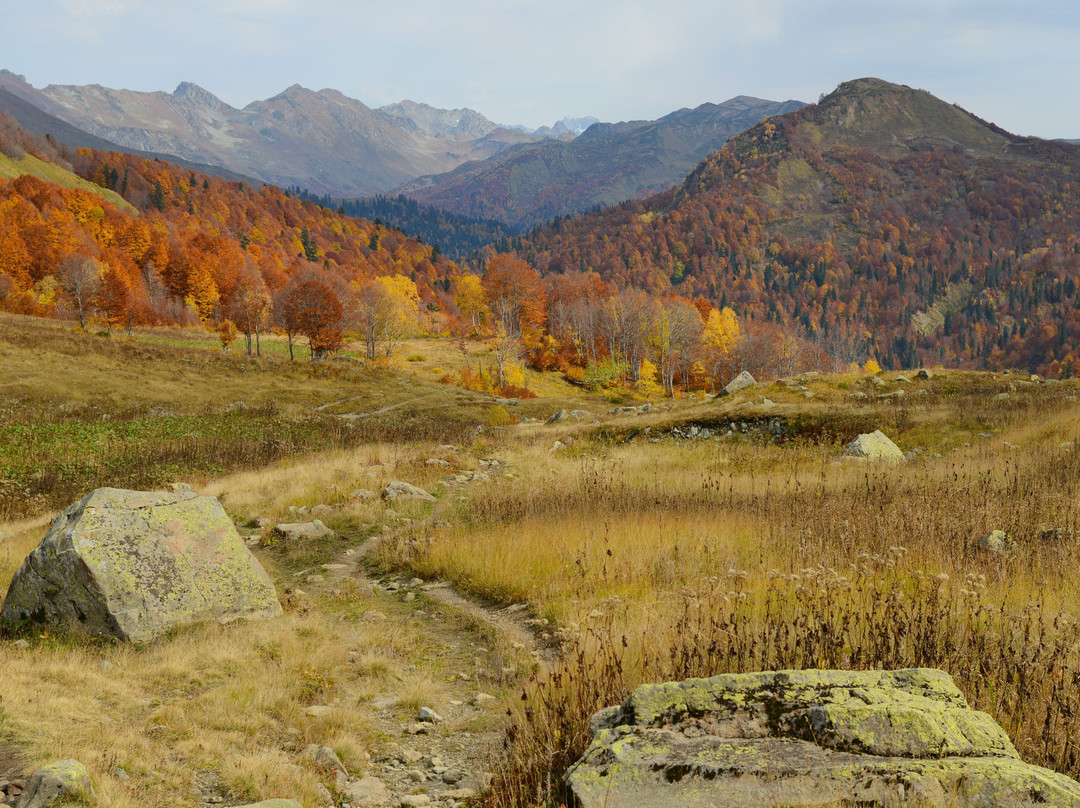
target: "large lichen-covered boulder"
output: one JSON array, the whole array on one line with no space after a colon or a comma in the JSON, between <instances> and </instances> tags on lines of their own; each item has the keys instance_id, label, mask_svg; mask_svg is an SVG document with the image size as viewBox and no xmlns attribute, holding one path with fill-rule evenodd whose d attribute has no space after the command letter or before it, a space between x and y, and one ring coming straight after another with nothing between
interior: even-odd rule
<instances>
[{"instance_id":1,"label":"large lichen-covered boulder","mask_svg":"<svg viewBox=\"0 0 1080 808\"><path fill-rule=\"evenodd\" d=\"M848 444L841 453L843 457L854 458L872 461L879 461L895 463L905 462L905 455L891 439L878 429L876 432L860 434Z\"/></svg>"},{"instance_id":2,"label":"large lichen-covered boulder","mask_svg":"<svg viewBox=\"0 0 1080 808\"><path fill-rule=\"evenodd\" d=\"M764 808L768 806L902 806L947 805L971 808L1016 808L1033 805L1080 806L1080 783L1049 770L1023 763L1003 730L985 713L971 710L948 674L930 668L889 671L787 671L727 675L639 687L623 705L601 711L592 718L593 743L568 772L565 780L583 808L618 805L642 808Z\"/></svg>"},{"instance_id":3,"label":"large lichen-covered boulder","mask_svg":"<svg viewBox=\"0 0 1080 808\"><path fill-rule=\"evenodd\" d=\"M141 641L152 639L179 625L206 619L266 618L282 614L273 583L245 545L218 500L190 493L144 492L98 488L62 513L37 548L26 558L11 582L0 616L8 624L31 623L49 625L87 635Z\"/></svg>"},{"instance_id":4,"label":"large lichen-covered boulder","mask_svg":"<svg viewBox=\"0 0 1080 808\"><path fill-rule=\"evenodd\" d=\"M84 765L75 760L67 759L43 766L33 772L28 780L17 804L17 808L48 808L66 797L81 798L89 798L94 794L89 774Z\"/></svg>"}]
</instances>

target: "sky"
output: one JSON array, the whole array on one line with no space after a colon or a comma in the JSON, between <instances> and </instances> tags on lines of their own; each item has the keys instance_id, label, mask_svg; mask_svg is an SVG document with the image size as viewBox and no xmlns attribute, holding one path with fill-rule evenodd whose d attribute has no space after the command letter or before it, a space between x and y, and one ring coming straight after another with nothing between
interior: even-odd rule
<instances>
[{"instance_id":1,"label":"sky","mask_svg":"<svg viewBox=\"0 0 1080 808\"><path fill-rule=\"evenodd\" d=\"M472 107L498 123L540 126L562 118L592 115L607 121L657 118L674 110L742 95L813 102L843 81L868 75L927 90L1017 134L1080 139L1080 2L1073 0L734 0L422 0L134 0L5 0L2 67L24 76L32 84L99 84L119 89L172 91L181 81L194 81L237 108L274 95L296 83L312 89L334 88L373 107L408 98L442 108Z\"/></svg>"}]
</instances>

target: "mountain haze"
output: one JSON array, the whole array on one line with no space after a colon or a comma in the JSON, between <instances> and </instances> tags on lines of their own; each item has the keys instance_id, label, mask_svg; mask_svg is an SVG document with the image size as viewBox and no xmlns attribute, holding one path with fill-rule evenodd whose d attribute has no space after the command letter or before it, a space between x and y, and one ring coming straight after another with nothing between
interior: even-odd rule
<instances>
[{"instance_id":1,"label":"mountain haze","mask_svg":"<svg viewBox=\"0 0 1080 808\"><path fill-rule=\"evenodd\" d=\"M1016 136L926 92L871 78L844 82L817 105L763 121L706 159L676 189L639 201L538 229L522 246L521 253L545 273L594 270L605 279L661 294L670 290L731 306L742 319L776 323L818 341L835 355L869 352L893 367L932 364L1025 367L1069 375L1080 358L1080 146Z\"/></svg>"},{"instance_id":2,"label":"mountain haze","mask_svg":"<svg viewBox=\"0 0 1080 808\"><path fill-rule=\"evenodd\" d=\"M275 96L235 109L196 83L182 82L173 93L116 90L96 85L51 85L39 91L17 76L5 71L0 77L0 86L40 109L87 132L128 149L171 155L190 161L222 166L238 173L283 186L295 185L341 197L367 195L390 190L420 175L445 172L466 161L488 157L510 146L543 137L499 128L473 110L444 111L406 101L385 110L373 109L330 88L315 92L295 84Z\"/></svg>"},{"instance_id":3,"label":"mountain haze","mask_svg":"<svg viewBox=\"0 0 1080 808\"><path fill-rule=\"evenodd\" d=\"M803 106L797 101L775 102L741 96L719 104L705 104L693 109L681 109L655 121L636 121L612 124L595 123L571 141L548 140L507 150L486 161L468 163L442 176L427 176L406 184L400 191L408 197L470 217L497 219L518 227L527 227L556 217L570 215L668 188L682 180L690 169L731 137L770 115L778 115Z\"/></svg>"}]
</instances>

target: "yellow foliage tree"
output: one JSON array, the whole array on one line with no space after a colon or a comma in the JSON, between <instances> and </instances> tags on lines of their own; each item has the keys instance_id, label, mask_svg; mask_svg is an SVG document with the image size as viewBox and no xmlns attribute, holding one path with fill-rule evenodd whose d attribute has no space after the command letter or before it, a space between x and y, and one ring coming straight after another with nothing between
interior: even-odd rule
<instances>
[{"instance_id":1,"label":"yellow foliage tree","mask_svg":"<svg viewBox=\"0 0 1080 808\"><path fill-rule=\"evenodd\" d=\"M636 389L640 392L648 396L663 396L665 392L664 387L658 382L659 372L658 367L647 358L642 363L640 369L639 380L636 385Z\"/></svg>"},{"instance_id":2,"label":"yellow foliage tree","mask_svg":"<svg viewBox=\"0 0 1080 808\"><path fill-rule=\"evenodd\" d=\"M705 323L702 339L707 369L715 384L718 380L731 376L736 352L742 340L741 332L736 314L730 307L725 307L721 310L711 309Z\"/></svg>"},{"instance_id":3,"label":"yellow foliage tree","mask_svg":"<svg viewBox=\"0 0 1080 808\"><path fill-rule=\"evenodd\" d=\"M455 302L461 314L471 324L474 335L479 335L490 312L487 301L487 296L484 290L479 276L467 274L457 280L456 285Z\"/></svg>"},{"instance_id":4,"label":"yellow foliage tree","mask_svg":"<svg viewBox=\"0 0 1080 808\"><path fill-rule=\"evenodd\" d=\"M863 366L863 371L872 374L876 374L881 372L881 368L874 358L869 358Z\"/></svg>"}]
</instances>

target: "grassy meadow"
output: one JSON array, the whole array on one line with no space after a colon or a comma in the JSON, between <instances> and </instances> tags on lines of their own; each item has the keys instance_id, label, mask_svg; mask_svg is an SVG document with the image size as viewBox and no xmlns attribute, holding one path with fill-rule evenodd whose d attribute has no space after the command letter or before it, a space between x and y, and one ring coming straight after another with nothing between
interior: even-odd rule
<instances>
[{"instance_id":1,"label":"grassy meadow","mask_svg":"<svg viewBox=\"0 0 1080 808\"><path fill-rule=\"evenodd\" d=\"M368 557L374 574L395 573L448 580L481 602L525 604L535 627L561 641L562 655L546 667L491 665L506 718L507 748L483 806L558 806L560 774L586 746L590 714L622 699L639 683L726 672L798 667L886 668L930 665L952 673L973 706L990 712L1006 729L1026 760L1080 776L1080 597L1073 582L1080 563L1080 384L1045 384L1021 374L936 371L930 380L893 372L805 377L801 387L766 382L728 398L657 400L647 415L611 416L613 395L591 395L553 375L527 377L538 397L504 409L541 421L492 428L493 398L437 382L465 364L455 343L420 339L406 346L396 366L372 370L354 362L288 363L276 347L255 362L194 333L155 331L127 339L74 333L62 324L0 316L0 587L44 533L50 515L96 485L151 486L182 479L219 498L239 523L258 515L284 521L295 509L326 503L338 542L308 547L261 546L256 552L278 583L288 611L280 623L196 627L144 648L80 642L45 635L0 637L0 673L6 682L0 736L32 761L75 756L92 768L100 805L196 805L207 782L234 801L289 794L316 808L319 774L287 766L308 743L329 743L357 774L391 741L371 724L371 701L390 690L409 704L445 698L449 662L423 663L421 627L404 606L378 628L358 618L375 602L361 586L295 597L297 576L378 534L389 536ZM914 456L896 467L839 459L840 448L856 434L881 429ZM433 491L438 501L395 507L350 496L358 487L376 491L390 479L405 479ZM488 481L453 487L445 479L494 458L503 465ZM994 529L1006 530L1016 547L1000 555L980 548L979 538ZM561 407L591 414L548 426L542 420ZM314 719L303 708L316 702L335 704L334 712Z\"/></svg>"}]
</instances>

